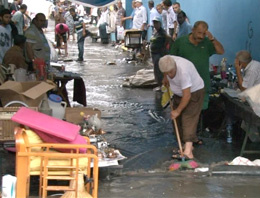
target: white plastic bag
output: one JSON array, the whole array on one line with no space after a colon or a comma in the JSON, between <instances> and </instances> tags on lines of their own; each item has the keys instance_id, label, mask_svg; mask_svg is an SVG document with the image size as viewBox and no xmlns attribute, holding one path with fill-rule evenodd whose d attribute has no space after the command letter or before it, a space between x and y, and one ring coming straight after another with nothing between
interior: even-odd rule
<instances>
[{"instance_id":1,"label":"white plastic bag","mask_svg":"<svg viewBox=\"0 0 260 198\"><path fill-rule=\"evenodd\" d=\"M256 115L260 117L260 84L259 84L257 85L256 85L252 87L247 89L239 94L240 97L245 98L246 98L246 99L252 108Z\"/></svg>"},{"instance_id":2,"label":"white plastic bag","mask_svg":"<svg viewBox=\"0 0 260 198\"><path fill-rule=\"evenodd\" d=\"M2 178L2 198L15 198L16 196L15 191L16 193L16 180L17 180L15 176L9 175L4 175Z\"/></svg>"},{"instance_id":3,"label":"white plastic bag","mask_svg":"<svg viewBox=\"0 0 260 198\"><path fill-rule=\"evenodd\" d=\"M53 62L58 62L58 54L55 49L51 41L47 39L50 49L51 52L50 57L50 61Z\"/></svg>"},{"instance_id":4,"label":"white plastic bag","mask_svg":"<svg viewBox=\"0 0 260 198\"><path fill-rule=\"evenodd\" d=\"M117 26L117 40L124 40L124 27L123 26L119 27L121 26Z\"/></svg>"}]
</instances>

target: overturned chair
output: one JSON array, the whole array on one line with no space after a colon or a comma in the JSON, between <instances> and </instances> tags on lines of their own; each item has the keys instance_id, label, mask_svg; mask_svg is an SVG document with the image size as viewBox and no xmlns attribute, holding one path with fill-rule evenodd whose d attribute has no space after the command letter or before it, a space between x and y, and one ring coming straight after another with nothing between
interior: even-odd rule
<instances>
[{"instance_id":1,"label":"overturned chair","mask_svg":"<svg viewBox=\"0 0 260 198\"><path fill-rule=\"evenodd\" d=\"M30 181L30 176L40 175L39 190L39 197L47 197L47 191L65 191L65 194L61 197L92 197L96 198L98 191L98 163L97 150L95 146L91 145L89 139L84 137L84 143L71 143L67 142L61 143L44 143L42 140L42 136L38 130L42 131L40 128L42 122L49 120L47 128L49 132L55 132L55 127L55 123L63 124L68 128L70 125L73 132L78 132L72 128L78 126L53 118L23 107L12 117L12 120L27 126L37 124L38 128L32 131L24 128L19 127L15 128L16 160L16 175L17 179L16 192L16 197L29 197ZM50 185L49 180L57 180L58 185ZM85 182L83 180L83 175L87 176ZM60 132L61 133L66 133L66 128ZM68 182L63 182L59 185L59 180ZM25 124L31 119L31 123Z\"/></svg>"}]
</instances>

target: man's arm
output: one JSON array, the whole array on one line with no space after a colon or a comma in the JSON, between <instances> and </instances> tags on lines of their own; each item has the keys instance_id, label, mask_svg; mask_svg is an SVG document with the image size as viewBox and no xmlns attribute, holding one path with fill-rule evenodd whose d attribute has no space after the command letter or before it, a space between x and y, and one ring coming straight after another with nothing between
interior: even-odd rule
<instances>
[{"instance_id":1,"label":"man's arm","mask_svg":"<svg viewBox=\"0 0 260 198\"><path fill-rule=\"evenodd\" d=\"M243 82L243 78L241 72L241 65L238 59L235 59L235 67L237 76L238 86L241 91L244 91L246 88L242 86Z\"/></svg>"},{"instance_id":2,"label":"man's arm","mask_svg":"<svg viewBox=\"0 0 260 198\"><path fill-rule=\"evenodd\" d=\"M29 60L33 62L34 58L34 55L32 47L32 43L30 43L26 42L26 49Z\"/></svg>"},{"instance_id":3,"label":"man's arm","mask_svg":"<svg viewBox=\"0 0 260 198\"><path fill-rule=\"evenodd\" d=\"M83 37L86 36L86 26L84 22L82 24L83 32L82 30Z\"/></svg>"},{"instance_id":4,"label":"man's arm","mask_svg":"<svg viewBox=\"0 0 260 198\"><path fill-rule=\"evenodd\" d=\"M206 34L209 39L213 44L216 52L216 54L224 54L224 49L221 43L218 41L216 39L211 33L212 32L207 31Z\"/></svg>"},{"instance_id":5,"label":"man's arm","mask_svg":"<svg viewBox=\"0 0 260 198\"><path fill-rule=\"evenodd\" d=\"M147 23L147 13L146 8L143 7L142 11L143 19L143 23L141 29L142 31L146 29L145 28Z\"/></svg>"},{"instance_id":6,"label":"man's arm","mask_svg":"<svg viewBox=\"0 0 260 198\"><path fill-rule=\"evenodd\" d=\"M182 90L182 93L183 95L181 99L180 103L176 109L171 112L171 115L172 119L176 119L178 117L188 104L190 100L191 96L190 87L187 88Z\"/></svg>"},{"instance_id":7,"label":"man's arm","mask_svg":"<svg viewBox=\"0 0 260 198\"><path fill-rule=\"evenodd\" d=\"M178 26L177 21L174 21L174 32L172 38L172 39L174 42L177 37L177 24Z\"/></svg>"}]
</instances>

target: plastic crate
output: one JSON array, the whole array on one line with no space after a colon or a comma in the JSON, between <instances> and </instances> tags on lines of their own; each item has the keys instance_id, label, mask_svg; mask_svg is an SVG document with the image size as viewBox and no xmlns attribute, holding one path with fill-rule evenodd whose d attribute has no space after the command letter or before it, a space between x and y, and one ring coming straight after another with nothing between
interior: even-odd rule
<instances>
[{"instance_id":1,"label":"plastic crate","mask_svg":"<svg viewBox=\"0 0 260 198\"><path fill-rule=\"evenodd\" d=\"M20 108L21 107L3 107L5 108L0 107L0 141L2 142L6 141L10 141L14 140L14 128L17 126L19 126L19 124L12 121L11 118ZM29 107L37 111L38 108L36 107Z\"/></svg>"}]
</instances>

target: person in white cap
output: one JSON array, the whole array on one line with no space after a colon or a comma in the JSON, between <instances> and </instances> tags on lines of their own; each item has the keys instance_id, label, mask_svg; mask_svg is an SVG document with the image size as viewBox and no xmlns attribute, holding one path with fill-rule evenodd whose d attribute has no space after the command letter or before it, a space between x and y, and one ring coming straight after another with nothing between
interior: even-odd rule
<instances>
[{"instance_id":1,"label":"person in white cap","mask_svg":"<svg viewBox=\"0 0 260 198\"><path fill-rule=\"evenodd\" d=\"M159 62L160 58L166 55L166 46L167 34L165 30L162 27L161 17L157 17L159 16L155 17L152 20L154 27L155 30L150 40L151 45L150 50L151 48L151 54L154 67L154 76L156 81L158 85L158 87L153 90L157 91L161 90L161 89L163 77L163 73L160 71L159 66Z\"/></svg>"},{"instance_id":2,"label":"person in white cap","mask_svg":"<svg viewBox=\"0 0 260 198\"><path fill-rule=\"evenodd\" d=\"M145 7L143 6L142 1L143 0L136 0L136 5L135 3L136 7L135 14L133 20L133 29L143 30L142 31L142 39L144 40L146 39L147 29L147 11Z\"/></svg>"},{"instance_id":3,"label":"person in white cap","mask_svg":"<svg viewBox=\"0 0 260 198\"><path fill-rule=\"evenodd\" d=\"M198 139L196 131L199 118L203 103L204 95L204 83L202 79L198 73L193 63L188 60L181 57L176 56L166 55L160 59L159 64L160 69L164 74L167 79L166 87L170 87L174 94L173 99L173 104L174 110L171 111L171 118L177 120L178 127L181 139L184 143L184 157L187 159L193 159L193 142L196 142ZM180 158L179 154L176 154L171 157L176 158Z\"/></svg>"}]
</instances>

